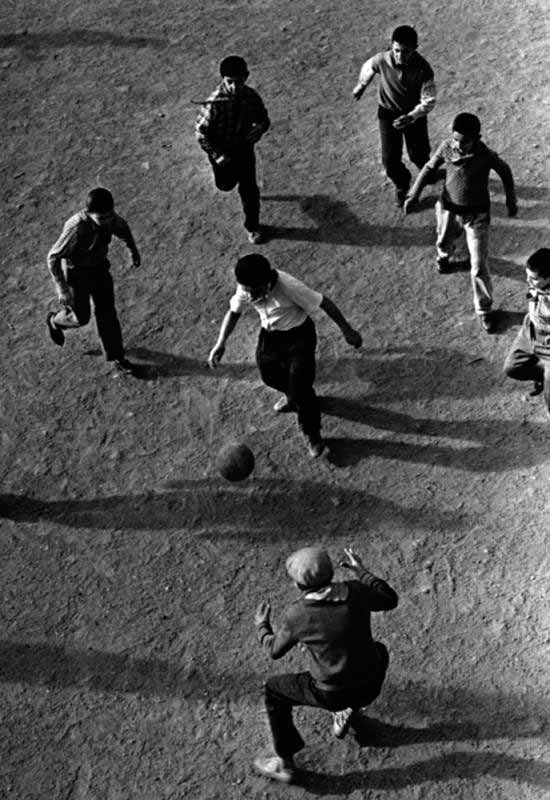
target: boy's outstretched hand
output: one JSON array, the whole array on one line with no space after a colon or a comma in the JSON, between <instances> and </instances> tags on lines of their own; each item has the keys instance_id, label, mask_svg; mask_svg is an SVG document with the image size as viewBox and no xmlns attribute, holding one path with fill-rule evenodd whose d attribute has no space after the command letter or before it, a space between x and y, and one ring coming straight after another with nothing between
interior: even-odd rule
<instances>
[{"instance_id":1,"label":"boy's outstretched hand","mask_svg":"<svg viewBox=\"0 0 550 800\"><path fill-rule=\"evenodd\" d=\"M350 547L344 549L345 556L348 560L343 559L340 563L340 566L350 569L356 572L362 572L365 568L363 563L359 555Z\"/></svg>"},{"instance_id":2,"label":"boy's outstretched hand","mask_svg":"<svg viewBox=\"0 0 550 800\"><path fill-rule=\"evenodd\" d=\"M254 620L255 627L259 627L265 623L269 623L270 619L271 607L269 600L262 600L258 606L255 613Z\"/></svg>"}]
</instances>

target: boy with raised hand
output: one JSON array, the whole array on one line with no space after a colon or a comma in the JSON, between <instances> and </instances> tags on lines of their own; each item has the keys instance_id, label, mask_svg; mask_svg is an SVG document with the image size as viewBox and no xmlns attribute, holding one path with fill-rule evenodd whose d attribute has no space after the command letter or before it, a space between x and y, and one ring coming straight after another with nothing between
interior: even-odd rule
<instances>
[{"instance_id":1,"label":"boy with raised hand","mask_svg":"<svg viewBox=\"0 0 550 800\"><path fill-rule=\"evenodd\" d=\"M431 182L434 174L443 165L446 173L441 196L436 205L437 235L437 272L444 273L451 271L450 258L454 249L454 241L464 230L470 259L470 270L474 307L482 328L489 333L496 331L496 321L492 313L493 293L488 261L490 213L489 174L492 169L499 175L504 186L508 216L513 217L518 213L513 176L509 166L481 141L481 127L479 117L465 112L457 115L453 121L451 138L443 141L421 171L407 197L404 206L405 213L409 213L413 208L426 184Z\"/></svg>"},{"instance_id":2,"label":"boy with raised hand","mask_svg":"<svg viewBox=\"0 0 550 800\"><path fill-rule=\"evenodd\" d=\"M230 56L223 59L220 65L221 82L202 107L196 125L197 140L207 155L212 169L216 187L222 191L231 191L236 185L241 198L244 214L244 226L248 233L248 240L255 245L261 243L264 237L260 224L260 193L256 179L254 146L270 126L270 121L262 100L258 93L246 84L249 74L245 60L238 56Z\"/></svg>"},{"instance_id":3,"label":"boy with raised hand","mask_svg":"<svg viewBox=\"0 0 550 800\"><path fill-rule=\"evenodd\" d=\"M417 52L418 38L416 31L411 26L403 25L396 28L392 33L390 49L376 54L365 62L361 69L358 82L353 91L354 99L359 100L370 83L378 74L378 115L383 165L387 175L394 184L396 204L402 206L410 186L411 174L402 161L403 138L411 161L420 170L430 157L430 144L428 135L427 116L436 103L436 92L433 70L427 61Z\"/></svg>"},{"instance_id":4,"label":"boy with raised hand","mask_svg":"<svg viewBox=\"0 0 550 800\"><path fill-rule=\"evenodd\" d=\"M111 362L119 372L134 375L135 367L125 357L120 326L115 306L113 283L110 271L110 263L107 257L110 243L113 235L122 240L131 252L133 267L139 267L141 259L128 223L115 212L113 195L107 189L99 187L89 191L85 208L68 219L59 238L49 251L47 258L48 267L54 281L62 310L47 314L47 327L49 335L55 344L63 346L65 338L64 331L86 325L91 317L90 301L92 301L98 333L107 361Z\"/></svg>"},{"instance_id":5,"label":"boy with raised hand","mask_svg":"<svg viewBox=\"0 0 550 800\"><path fill-rule=\"evenodd\" d=\"M333 735L343 739L352 721L355 711L373 702L380 694L389 661L388 651L384 644L374 641L371 631L371 612L395 609L398 603L397 593L384 581L368 571L357 554L350 547L344 551L347 559L340 564L355 573L353 580L333 582L334 569L328 553L320 547L306 547L292 554L286 561L287 572L300 593L300 597L284 610L279 623L274 630L270 618L271 608L268 600L262 601L257 608L254 620L260 645L272 659L279 659L298 644L311 656L310 671L270 676L265 683L265 703L273 744L273 753L255 758L254 767L264 776L285 783L291 783L295 777L294 755L304 747L304 742L293 722L292 714L294 706L309 706L326 709L333 713Z\"/></svg>"},{"instance_id":6,"label":"boy with raised hand","mask_svg":"<svg viewBox=\"0 0 550 800\"><path fill-rule=\"evenodd\" d=\"M522 326L511 347L504 364L504 371L507 376L520 381L534 381L534 386L530 393L533 397L544 391L544 398L547 411L550 416L550 248L540 248L528 258L526 264L528 311L524 318Z\"/></svg>"},{"instance_id":7,"label":"boy with raised hand","mask_svg":"<svg viewBox=\"0 0 550 800\"><path fill-rule=\"evenodd\" d=\"M272 269L269 261L260 254L250 254L238 259L235 269L237 287L222 323L217 342L211 350L208 361L211 368L216 368L223 356L227 340L237 324L243 311L251 304L260 315L261 327L256 353L256 360L263 382L283 394L273 408L277 413L296 412L300 428L306 439L308 452L311 457L319 457L325 448L321 435L321 418L319 401L314 389L316 334L315 325L310 316L320 308L337 324L348 344L356 348L362 345L361 335L351 327L334 302L282 270Z\"/></svg>"}]
</instances>

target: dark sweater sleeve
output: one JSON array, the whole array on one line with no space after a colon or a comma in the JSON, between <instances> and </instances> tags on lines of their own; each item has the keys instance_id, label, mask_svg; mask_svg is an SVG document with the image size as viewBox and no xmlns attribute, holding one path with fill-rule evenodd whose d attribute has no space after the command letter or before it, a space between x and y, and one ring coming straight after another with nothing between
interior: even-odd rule
<instances>
[{"instance_id":1,"label":"dark sweater sleeve","mask_svg":"<svg viewBox=\"0 0 550 800\"><path fill-rule=\"evenodd\" d=\"M398 595L389 585L386 581L365 570L361 577L361 584L366 588L369 606L372 611L381 611L394 609L398 604Z\"/></svg>"},{"instance_id":2,"label":"dark sweater sleeve","mask_svg":"<svg viewBox=\"0 0 550 800\"><path fill-rule=\"evenodd\" d=\"M274 633L270 622L265 622L257 628L258 638L261 646L273 660L279 659L292 649L298 640L293 633L286 619L284 617L282 623Z\"/></svg>"},{"instance_id":3,"label":"dark sweater sleeve","mask_svg":"<svg viewBox=\"0 0 550 800\"><path fill-rule=\"evenodd\" d=\"M491 151L492 159L492 168L499 176L503 184L505 191L507 205L515 205L516 201L515 187L512 172L508 164L493 151Z\"/></svg>"}]
</instances>

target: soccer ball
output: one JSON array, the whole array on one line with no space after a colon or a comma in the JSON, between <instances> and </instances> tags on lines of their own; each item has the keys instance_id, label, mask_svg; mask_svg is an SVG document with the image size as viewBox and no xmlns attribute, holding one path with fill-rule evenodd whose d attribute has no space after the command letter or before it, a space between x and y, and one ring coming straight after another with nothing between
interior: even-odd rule
<instances>
[{"instance_id":1,"label":"soccer ball","mask_svg":"<svg viewBox=\"0 0 550 800\"><path fill-rule=\"evenodd\" d=\"M253 453L246 444L233 441L226 444L219 451L216 458L216 467L221 476L232 482L242 481L249 476L254 468L255 460Z\"/></svg>"}]
</instances>

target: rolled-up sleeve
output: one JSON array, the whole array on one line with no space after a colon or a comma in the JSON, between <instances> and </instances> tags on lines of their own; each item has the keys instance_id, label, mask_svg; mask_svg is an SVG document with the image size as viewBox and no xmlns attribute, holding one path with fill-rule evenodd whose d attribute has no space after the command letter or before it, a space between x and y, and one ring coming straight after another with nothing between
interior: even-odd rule
<instances>
[{"instance_id":1,"label":"rolled-up sleeve","mask_svg":"<svg viewBox=\"0 0 550 800\"><path fill-rule=\"evenodd\" d=\"M432 76L426 78L421 87L420 94L420 102L414 107L410 113L410 116L417 119L427 115L434 107L437 99L436 87L434 78L432 73Z\"/></svg>"},{"instance_id":2,"label":"rolled-up sleeve","mask_svg":"<svg viewBox=\"0 0 550 800\"><path fill-rule=\"evenodd\" d=\"M229 303L229 307L232 312L238 314L242 314L250 303L250 296L239 284Z\"/></svg>"}]
</instances>

